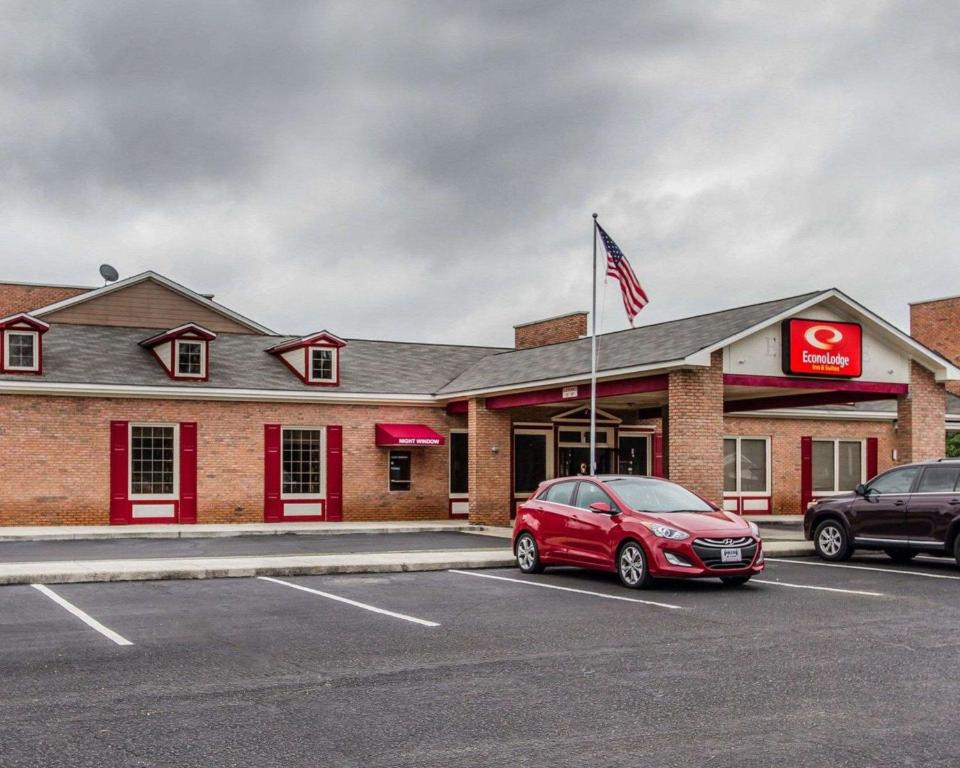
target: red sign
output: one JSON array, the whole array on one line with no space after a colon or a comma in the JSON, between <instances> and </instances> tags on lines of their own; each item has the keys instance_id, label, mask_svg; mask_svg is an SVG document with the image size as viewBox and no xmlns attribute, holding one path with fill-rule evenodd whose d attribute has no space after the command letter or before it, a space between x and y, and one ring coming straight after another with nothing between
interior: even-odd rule
<instances>
[{"instance_id":1,"label":"red sign","mask_svg":"<svg viewBox=\"0 0 960 768\"><path fill-rule=\"evenodd\" d=\"M862 374L862 332L860 324L794 318L784 321L782 329L783 345L783 369L785 374L813 376L855 378Z\"/></svg>"}]
</instances>

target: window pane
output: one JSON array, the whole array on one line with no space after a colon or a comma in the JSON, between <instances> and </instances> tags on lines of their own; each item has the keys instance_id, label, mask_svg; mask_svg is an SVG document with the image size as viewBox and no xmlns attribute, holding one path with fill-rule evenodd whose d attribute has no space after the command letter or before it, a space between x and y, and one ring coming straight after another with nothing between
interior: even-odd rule
<instances>
[{"instance_id":1,"label":"window pane","mask_svg":"<svg viewBox=\"0 0 960 768\"><path fill-rule=\"evenodd\" d=\"M410 489L411 485L411 453L408 451L390 451L389 460L389 487L391 491L406 491Z\"/></svg>"},{"instance_id":2,"label":"window pane","mask_svg":"<svg viewBox=\"0 0 960 768\"><path fill-rule=\"evenodd\" d=\"M740 442L741 492L756 492L765 493L767 489L766 440L742 438Z\"/></svg>"},{"instance_id":3,"label":"window pane","mask_svg":"<svg viewBox=\"0 0 960 768\"><path fill-rule=\"evenodd\" d=\"M619 474L640 475L646 475L648 464L648 438L636 436L621 436L619 440Z\"/></svg>"},{"instance_id":4,"label":"window pane","mask_svg":"<svg viewBox=\"0 0 960 768\"><path fill-rule=\"evenodd\" d=\"M954 491L956 487L958 479L960 479L960 469L952 467L927 467L924 471L918 486L918 492L932 493L935 492L950 493Z\"/></svg>"},{"instance_id":5,"label":"window pane","mask_svg":"<svg viewBox=\"0 0 960 768\"><path fill-rule=\"evenodd\" d=\"M9 347L8 354L8 359L10 367L23 368L31 368L35 367L34 358L34 344L35 338L32 334L14 333L8 333L6 341Z\"/></svg>"},{"instance_id":6,"label":"window pane","mask_svg":"<svg viewBox=\"0 0 960 768\"><path fill-rule=\"evenodd\" d=\"M546 477L546 462L547 440L545 435L517 434L514 437L514 484L515 494L532 493Z\"/></svg>"},{"instance_id":7,"label":"window pane","mask_svg":"<svg viewBox=\"0 0 960 768\"><path fill-rule=\"evenodd\" d=\"M862 480L861 462L862 450L862 443L858 441L840 441L838 445L838 491L852 491Z\"/></svg>"},{"instance_id":8,"label":"window pane","mask_svg":"<svg viewBox=\"0 0 960 768\"><path fill-rule=\"evenodd\" d=\"M201 375L202 371L202 360L203 346L201 342L180 342L178 345L178 366L177 373L183 375Z\"/></svg>"},{"instance_id":9,"label":"window pane","mask_svg":"<svg viewBox=\"0 0 960 768\"><path fill-rule=\"evenodd\" d=\"M724 483L724 492L732 493L737 491L736 478L736 439L724 439L723 443L724 451L724 463L723 467Z\"/></svg>"},{"instance_id":10,"label":"window pane","mask_svg":"<svg viewBox=\"0 0 960 768\"><path fill-rule=\"evenodd\" d=\"M568 431L560 430L558 436L559 443L580 443L584 441L583 439L585 435L579 431L568 430Z\"/></svg>"},{"instance_id":11,"label":"window pane","mask_svg":"<svg viewBox=\"0 0 960 768\"><path fill-rule=\"evenodd\" d=\"M602 502L606 503L613 509L615 506L611 498L598 486L589 482L581 482L577 493L576 506L583 509L589 509L591 503Z\"/></svg>"},{"instance_id":12,"label":"window pane","mask_svg":"<svg viewBox=\"0 0 960 768\"><path fill-rule=\"evenodd\" d=\"M812 469L813 491L818 492L835 492L834 459L834 441L813 441Z\"/></svg>"},{"instance_id":13,"label":"window pane","mask_svg":"<svg viewBox=\"0 0 960 768\"><path fill-rule=\"evenodd\" d=\"M333 380L333 350L327 349L314 349L311 349L311 379L316 380Z\"/></svg>"},{"instance_id":14,"label":"window pane","mask_svg":"<svg viewBox=\"0 0 960 768\"><path fill-rule=\"evenodd\" d=\"M450 433L450 493L461 494L468 492L468 435L464 433Z\"/></svg>"},{"instance_id":15,"label":"window pane","mask_svg":"<svg viewBox=\"0 0 960 768\"><path fill-rule=\"evenodd\" d=\"M131 453L130 457L131 491L132 495L171 495L175 494L174 479L176 458L174 448L174 426L131 426Z\"/></svg>"},{"instance_id":16,"label":"window pane","mask_svg":"<svg viewBox=\"0 0 960 768\"><path fill-rule=\"evenodd\" d=\"M551 486L541 498L550 502L569 505L571 501L576 482L562 482Z\"/></svg>"},{"instance_id":17,"label":"window pane","mask_svg":"<svg viewBox=\"0 0 960 768\"><path fill-rule=\"evenodd\" d=\"M282 454L282 490L284 494L300 494L320 496L322 483L322 430L286 429L283 431Z\"/></svg>"},{"instance_id":18,"label":"window pane","mask_svg":"<svg viewBox=\"0 0 960 768\"><path fill-rule=\"evenodd\" d=\"M919 471L919 467L912 466L892 470L885 474L880 476L870 484L870 490L882 494L898 494L909 493L913 483L914 479Z\"/></svg>"}]
</instances>

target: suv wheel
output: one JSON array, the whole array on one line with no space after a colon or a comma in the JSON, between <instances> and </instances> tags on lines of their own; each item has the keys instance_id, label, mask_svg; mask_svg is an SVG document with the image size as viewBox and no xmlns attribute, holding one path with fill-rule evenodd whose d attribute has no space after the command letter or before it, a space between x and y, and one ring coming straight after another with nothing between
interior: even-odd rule
<instances>
[{"instance_id":1,"label":"suv wheel","mask_svg":"<svg viewBox=\"0 0 960 768\"><path fill-rule=\"evenodd\" d=\"M888 557L895 563L908 563L916 557L917 552L903 549L889 549L884 550Z\"/></svg>"},{"instance_id":2,"label":"suv wheel","mask_svg":"<svg viewBox=\"0 0 960 768\"><path fill-rule=\"evenodd\" d=\"M853 549L849 542L849 538L842 524L836 520L831 519L823 522L816 529L814 536L814 544L817 555L826 561L840 561L847 560L852 555Z\"/></svg>"},{"instance_id":3,"label":"suv wheel","mask_svg":"<svg viewBox=\"0 0 960 768\"><path fill-rule=\"evenodd\" d=\"M538 547L534 538L530 533L524 532L518 537L516 545L516 556L519 569L524 573L539 573L543 571L543 566L540 560Z\"/></svg>"},{"instance_id":4,"label":"suv wheel","mask_svg":"<svg viewBox=\"0 0 960 768\"><path fill-rule=\"evenodd\" d=\"M621 546L617 556L617 571L623 585L635 589L645 588L651 584L652 578L649 573L646 557L641 546L636 541L628 541Z\"/></svg>"}]
</instances>

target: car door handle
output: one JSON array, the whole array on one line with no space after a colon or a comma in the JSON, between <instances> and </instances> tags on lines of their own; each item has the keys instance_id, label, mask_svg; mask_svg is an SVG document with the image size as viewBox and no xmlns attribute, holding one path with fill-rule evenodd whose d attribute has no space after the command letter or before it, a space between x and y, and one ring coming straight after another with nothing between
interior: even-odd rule
<instances>
[{"instance_id":1,"label":"car door handle","mask_svg":"<svg viewBox=\"0 0 960 768\"><path fill-rule=\"evenodd\" d=\"M960 499L954 498L950 499L948 503L951 505L960 505Z\"/></svg>"},{"instance_id":2,"label":"car door handle","mask_svg":"<svg viewBox=\"0 0 960 768\"><path fill-rule=\"evenodd\" d=\"M894 502L894 506L902 506L906 505L904 500L897 500L895 501Z\"/></svg>"}]
</instances>

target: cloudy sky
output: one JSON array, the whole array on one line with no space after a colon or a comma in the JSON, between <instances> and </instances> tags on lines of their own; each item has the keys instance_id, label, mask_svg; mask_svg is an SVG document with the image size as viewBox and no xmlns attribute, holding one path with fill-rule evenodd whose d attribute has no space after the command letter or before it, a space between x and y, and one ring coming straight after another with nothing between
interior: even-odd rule
<instances>
[{"instance_id":1,"label":"cloudy sky","mask_svg":"<svg viewBox=\"0 0 960 768\"><path fill-rule=\"evenodd\" d=\"M718 2L532 2L270 1L58 2L1 0L0 19L0 279L98 285L97 266L108 261L124 275L155 269L281 331L304 332L325 328L349 337L511 344L513 323L589 307L591 212L595 211L633 263L652 300L639 319L647 323L836 285L898 324L906 325L908 301L960 293L960 7L954 2ZM606 331L626 326L615 285L608 285L602 317Z\"/></svg>"}]
</instances>

